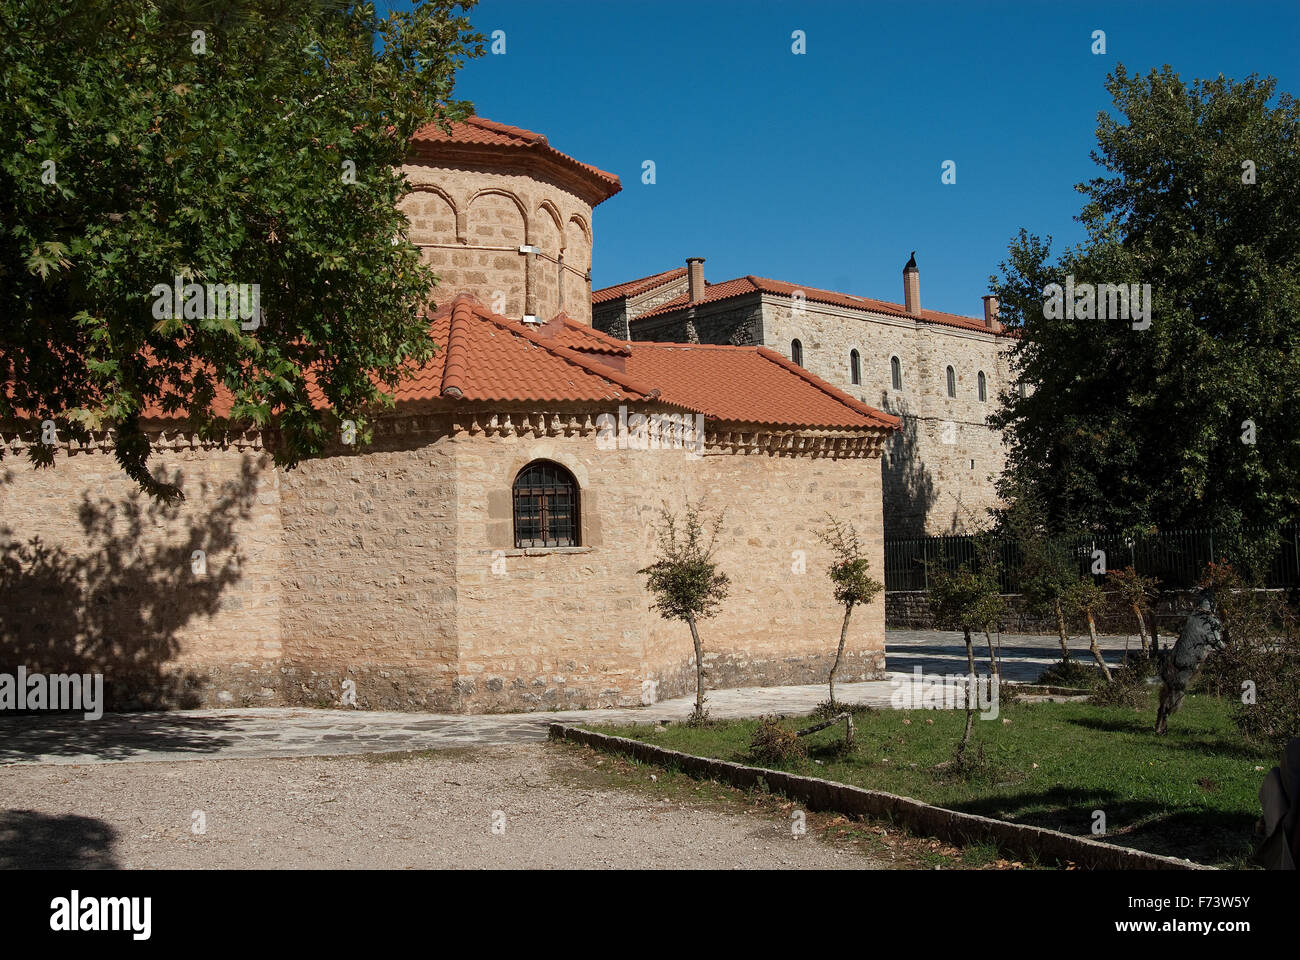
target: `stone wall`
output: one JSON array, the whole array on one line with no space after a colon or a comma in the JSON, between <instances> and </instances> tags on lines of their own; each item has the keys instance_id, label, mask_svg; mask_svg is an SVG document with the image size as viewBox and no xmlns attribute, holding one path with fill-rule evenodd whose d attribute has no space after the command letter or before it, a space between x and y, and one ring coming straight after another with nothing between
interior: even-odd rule
<instances>
[{"instance_id":1,"label":"stone wall","mask_svg":"<svg viewBox=\"0 0 1300 960\"><path fill-rule=\"evenodd\" d=\"M106 449L60 448L50 469L33 470L20 445L12 444L0 465L0 672L12 673L19 663L32 672L104 673L108 703L115 707L140 707L265 704L279 702L281 589L285 552L281 529L279 476L258 444L247 440L203 447L175 436L162 439L154 474L179 484L186 499L175 506L160 506L139 492Z\"/></svg>"},{"instance_id":2,"label":"stone wall","mask_svg":"<svg viewBox=\"0 0 1300 960\"><path fill-rule=\"evenodd\" d=\"M901 417L903 427L891 436L883 456L885 530L891 537L964 532L973 520L984 521L988 509L1000 505L994 485L1006 462L1000 432L988 427L986 419L997 407L999 393L1012 388L1004 336L807 301L797 310L790 298L765 293L712 302L639 321L630 319L633 339L718 344L762 344L791 359L793 340L800 340L805 368L865 403ZM901 361L902 389L893 388L891 366L893 356ZM859 353L861 383L852 383L850 355L855 349ZM957 397L947 395L946 369L953 366ZM612 310L602 323L612 327L630 320ZM985 373L986 400L978 400L978 373Z\"/></svg>"},{"instance_id":3,"label":"stone wall","mask_svg":"<svg viewBox=\"0 0 1300 960\"><path fill-rule=\"evenodd\" d=\"M727 511L717 558L732 580L730 599L701 629L711 687L824 681L843 619L824 573L830 557L815 535L829 514L854 521L869 550L874 571L884 570L878 458L865 453L784 455L723 447L717 436L700 459L679 450L600 450L588 424L594 411L517 409L466 419L463 409L431 403L378 422L375 442L362 452L339 449L287 472L274 467L255 438L206 447L160 436L159 470L180 483L187 499L173 509L151 505L120 472L108 449L59 451L53 469L35 472L14 447L0 468L0 668L104 673L114 706L340 705L351 691L359 708L474 712L636 704L693 690L693 651L688 628L653 613L639 569L652 562L661 508L699 500ZM555 550L514 550L510 486L521 467L535 459L552 459L572 471L581 487L581 547ZM884 666L884 597L852 618L844 681L878 677ZM203 573L193 572L195 550L205 552Z\"/></svg>"},{"instance_id":4,"label":"stone wall","mask_svg":"<svg viewBox=\"0 0 1300 960\"><path fill-rule=\"evenodd\" d=\"M531 311L545 322L561 311L584 323L591 323L590 278L593 244L591 205L541 173L524 175L506 169L445 167L428 162L412 162L401 167L414 189L398 204L410 220L409 239L422 246L425 259L438 270L441 278L434 297L441 303L462 292L471 293L498 312L516 319ZM532 257L518 251L524 244L539 248Z\"/></svg>"},{"instance_id":5,"label":"stone wall","mask_svg":"<svg viewBox=\"0 0 1300 960\"><path fill-rule=\"evenodd\" d=\"M802 341L804 367L856 398L903 418L903 427L890 438L883 459L886 532L892 537L959 532L967 528L971 515L983 521L987 509L999 504L993 483L1006 464L1000 433L987 425L986 417L997 408L998 393L1011 387L1010 372L1005 355L1006 337L807 301L797 316L790 298L763 295L762 343L790 358L793 339ZM856 349L861 359L861 384L851 383L850 353ZM902 370L902 390L892 387L891 357L899 357ZM946 367L954 367L957 397L947 396ZM979 401L976 382L980 371L985 372L987 400Z\"/></svg>"},{"instance_id":6,"label":"stone wall","mask_svg":"<svg viewBox=\"0 0 1300 960\"><path fill-rule=\"evenodd\" d=\"M681 450L598 450L593 436L458 437L454 442L458 469L458 589L461 692L467 710L536 709L625 705L679 695L694 689L693 650L687 625L667 622L653 612L638 570L654 560L655 529L665 502L675 511L702 497L712 509L728 508L717 559L732 579L732 595L717 618L700 624L712 686L821 681L826 675L842 617L823 574L829 558L813 534L828 512L855 520L872 554L873 569L884 569L877 459L796 458L711 452L693 461ZM534 459L549 459L570 469L581 487L583 550L514 551L510 530L509 486L518 470ZM844 679L876 677L883 667L883 599L854 617ZM803 573L791 573L797 551L804 551Z\"/></svg>"},{"instance_id":7,"label":"stone wall","mask_svg":"<svg viewBox=\"0 0 1300 960\"><path fill-rule=\"evenodd\" d=\"M284 555L282 575L283 698L297 704L339 703L345 680L352 679L359 704L371 709L452 711L460 708L453 684L457 674L455 548L457 533L455 465L452 446L439 442L450 427L449 417L425 414L381 421L374 444L359 453L340 450L281 474Z\"/></svg>"}]
</instances>

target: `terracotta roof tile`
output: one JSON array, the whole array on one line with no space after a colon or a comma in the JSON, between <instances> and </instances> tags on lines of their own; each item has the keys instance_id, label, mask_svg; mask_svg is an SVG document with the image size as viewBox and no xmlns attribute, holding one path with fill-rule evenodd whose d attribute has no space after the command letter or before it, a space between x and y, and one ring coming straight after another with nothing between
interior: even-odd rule
<instances>
[{"instance_id":1,"label":"terracotta roof tile","mask_svg":"<svg viewBox=\"0 0 1300 960\"><path fill-rule=\"evenodd\" d=\"M675 269L612 286L592 291L592 303L602 303L623 297L632 297L650 290L676 279L686 276L687 270L684 266Z\"/></svg>"},{"instance_id":2,"label":"terracotta roof tile","mask_svg":"<svg viewBox=\"0 0 1300 960\"><path fill-rule=\"evenodd\" d=\"M899 304L793 284L780 281L748 275L716 284L706 284L704 296L694 303L703 304L748 294L763 293L792 296L795 291L802 291L806 300L965 329L989 332L983 319L923 309L919 317L908 314L904 306ZM632 319L633 325L645 319L666 315L693 305L688 295L684 294Z\"/></svg>"},{"instance_id":3,"label":"terracotta roof tile","mask_svg":"<svg viewBox=\"0 0 1300 960\"><path fill-rule=\"evenodd\" d=\"M401 383L393 394L397 402L445 398L487 401L642 401L659 399L658 391L582 352L549 340L521 323L496 314L470 295L460 295L433 315L430 331L435 343L447 345L413 379Z\"/></svg>"},{"instance_id":4,"label":"terracotta roof tile","mask_svg":"<svg viewBox=\"0 0 1300 960\"><path fill-rule=\"evenodd\" d=\"M621 190L621 182L618 176L582 162L551 147L545 135L471 115L466 121L449 123L450 130L444 130L437 122L428 124L416 131L411 140L413 144L442 144L499 147L535 154L553 160L590 180L594 180L605 200Z\"/></svg>"},{"instance_id":5,"label":"terracotta roof tile","mask_svg":"<svg viewBox=\"0 0 1300 960\"><path fill-rule=\"evenodd\" d=\"M662 399L680 404L721 420L771 426L855 429L893 429L899 426L899 419L858 401L772 351L762 347L634 342L627 363L628 374L660 387Z\"/></svg>"},{"instance_id":6,"label":"terracotta roof tile","mask_svg":"<svg viewBox=\"0 0 1300 960\"><path fill-rule=\"evenodd\" d=\"M571 318L565 313L560 313L546 324L538 328L538 333L552 343L579 351L622 356L628 356L631 352L629 344L612 336Z\"/></svg>"},{"instance_id":7,"label":"terracotta roof tile","mask_svg":"<svg viewBox=\"0 0 1300 960\"><path fill-rule=\"evenodd\" d=\"M772 351L761 347L639 342L626 344L560 314L537 330L495 313L467 293L442 306L430 319L431 337L442 349L392 391L396 403L435 400L557 402L609 404L655 402L730 422L781 427L862 430L895 429L900 420L858 401ZM311 401L322 406L326 401L313 376L308 377ZM165 415L156 407L146 414L163 419L183 419L183 414ZM221 415L229 414L229 395L218 400Z\"/></svg>"}]
</instances>

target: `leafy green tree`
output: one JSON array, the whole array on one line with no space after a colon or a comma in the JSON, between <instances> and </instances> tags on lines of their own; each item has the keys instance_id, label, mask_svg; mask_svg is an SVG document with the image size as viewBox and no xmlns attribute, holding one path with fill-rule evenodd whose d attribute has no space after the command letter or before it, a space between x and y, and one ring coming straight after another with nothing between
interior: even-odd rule
<instances>
[{"instance_id":1,"label":"leafy green tree","mask_svg":"<svg viewBox=\"0 0 1300 960\"><path fill-rule=\"evenodd\" d=\"M1019 549L1018 578L1028 612L1040 616L1052 616L1057 626L1063 664L1070 661L1069 638L1064 609L1064 597L1077 576L1077 563L1064 541L1050 532L1046 526L1047 511L1038 490L1017 485L1006 492L1008 504L998 512L999 531L1001 535L1015 541Z\"/></svg>"},{"instance_id":2,"label":"leafy green tree","mask_svg":"<svg viewBox=\"0 0 1300 960\"><path fill-rule=\"evenodd\" d=\"M1001 595L997 569L993 563L964 561L955 571L948 571L940 565L933 566L930 575L930 605L936 624L962 630L968 659L969 683L973 691L976 675L971 634L973 630L983 631L986 637L1006 613L1005 601ZM957 754L960 765L973 728L974 708L968 692L966 724ZM991 671L996 675L998 671L990 642Z\"/></svg>"},{"instance_id":3,"label":"leafy green tree","mask_svg":"<svg viewBox=\"0 0 1300 960\"><path fill-rule=\"evenodd\" d=\"M827 572L833 586L836 601L844 606L845 612L836 657L828 677L830 710L835 708L834 682L842 661L851 616L855 606L869 604L883 589L883 584L869 576L870 563L864 552L860 539L852 523L829 516L827 526L817 534L819 539L829 547L832 553L832 560Z\"/></svg>"},{"instance_id":4,"label":"leafy green tree","mask_svg":"<svg viewBox=\"0 0 1300 960\"><path fill-rule=\"evenodd\" d=\"M1090 639L1089 650L1108 684L1112 681L1112 674L1098 646L1095 616L1106 604L1106 593L1088 573L1075 578L1069 585L1062 599L1063 606L1068 613L1080 619L1086 627Z\"/></svg>"},{"instance_id":5,"label":"leafy green tree","mask_svg":"<svg viewBox=\"0 0 1300 960\"><path fill-rule=\"evenodd\" d=\"M395 205L408 188L400 169L412 133L426 123L464 117L469 105L451 99L455 72L465 59L483 52L457 2L432 0L380 17L371 3L348 4L319 0L171 0L0 0L0 211L0 416L54 420L61 439L112 429L119 463L150 495L170 499L180 490L151 474L141 416L151 406L185 414L202 436L221 432L212 410L214 396L230 397L229 420L269 429L278 463L290 465L321 452L346 417L365 441L374 412L390 404L392 388L434 349L423 314L436 277L404 235L409 223ZM262 313L219 317L159 299L176 278L201 285L257 284ZM52 462L53 448L34 443L31 456L39 464Z\"/></svg>"},{"instance_id":6,"label":"leafy green tree","mask_svg":"<svg viewBox=\"0 0 1300 960\"><path fill-rule=\"evenodd\" d=\"M1010 390L990 422L1003 429L1010 449L1003 493L1034 488L1048 507L1047 529L1130 532L1198 525L1272 524L1296 517L1300 506L1300 420L1290 410L1294 384L1300 379L1300 209L1300 105L1270 79L1184 81L1167 67L1136 77L1119 66L1107 80L1115 111L1099 115L1095 159L1104 174L1075 187L1086 198L1079 217L1088 232L1086 241L1051 260L1050 243L1022 229L992 285L1013 333L1012 369L1026 391ZM1044 288L1069 276L1075 284L1150 284L1150 325L1142 317L1098 318L1084 306L1065 317L1046 307Z\"/></svg>"},{"instance_id":7,"label":"leafy green tree","mask_svg":"<svg viewBox=\"0 0 1300 960\"><path fill-rule=\"evenodd\" d=\"M1138 629L1143 652L1148 652L1147 632L1144 611L1149 611L1152 602L1158 596L1159 578L1141 576L1131 565L1121 569L1111 569L1107 575L1107 583L1116 593L1118 600L1132 610ZM1150 656L1154 657L1156 653L1153 643L1150 649Z\"/></svg>"},{"instance_id":8,"label":"leafy green tree","mask_svg":"<svg viewBox=\"0 0 1300 960\"><path fill-rule=\"evenodd\" d=\"M661 513L662 521L658 531L658 548L655 562L637 572L646 576L646 584L653 597L652 607L666 619L683 621L688 624L694 645L697 680L697 697L691 720L697 723L706 719L703 657L697 622L716 615L718 608L729 592L729 577L719 570L714 558L717 536L725 516L721 513L706 527L703 502L687 505L679 528L677 516L665 507Z\"/></svg>"}]
</instances>

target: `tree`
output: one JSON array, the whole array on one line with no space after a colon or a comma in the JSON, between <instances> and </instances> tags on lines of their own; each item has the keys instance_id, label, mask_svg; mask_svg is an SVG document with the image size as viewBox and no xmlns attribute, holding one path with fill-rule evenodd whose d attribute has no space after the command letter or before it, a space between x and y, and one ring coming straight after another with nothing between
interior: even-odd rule
<instances>
[{"instance_id":1,"label":"tree","mask_svg":"<svg viewBox=\"0 0 1300 960\"><path fill-rule=\"evenodd\" d=\"M463 118L470 105L451 99L455 71L482 47L452 0L426 0L409 11L377 15L373 5L306 0L171 0L0 0L0 93L0 385L0 419L52 420L61 439L111 429L120 466L151 496L173 500L181 492L149 472L150 443L140 424L146 409L183 414L200 436L219 434L227 421L264 427L282 466L320 453L347 417L365 442L373 414L391 403L392 388L433 352L424 309L436 277L405 236L408 221L395 204L409 188L400 170L413 132L429 122ZM54 446L31 445L36 465L52 463ZM227 294L246 284L238 313ZM186 284L184 308L168 292Z\"/></svg>"},{"instance_id":2,"label":"tree","mask_svg":"<svg viewBox=\"0 0 1300 960\"><path fill-rule=\"evenodd\" d=\"M729 592L729 577L719 570L714 558L717 536L725 516L722 512L708 525L707 542L702 500L699 504L687 504L679 534L677 517L665 507L661 512L662 522L658 532L658 550L655 562L637 572L646 576L646 584L654 599L651 607L666 619L685 621L689 626L694 646L697 678L697 697L691 720L698 723L706 718L704 690L704 670L702 648L697 625L698 621L712 617Z\"/></svg>"},{"instance_id":3,"label":"tree","mask_svg":"<svg viewBox=\"0 0 1300 960\"><path fill-rule=\"evenodd\" d=\"M1158 595L1159 580L1154 577L1145 577L1137 573L1132 565L1121 569L1111 569L1107 575L1107 582L1115 591L1120 602L1128 606L1134 613L1143 652L1150 652L1150 656L1154 657L1156 653L1154 641L1149 649L1144 611L1150 608L1150 604Z\"/></svg>"},{"instance_id":4,"label":"tree","mask_svg":"<svg viewBox=\"0 0 1300 960\"><path fill-rule=\"evenodd\" d=\"M1109 668L1102 655L1097 642L1097 630L1095 620L1095 613L1104 607L1106 600L1105 592L1088 573L1075 578L1069 585L1062 599L1062 604L1069 613L1078 617L1085 623L1090 639L1089 650L1108 684L1113 679Z\"/></svg>"},{"instance_id":5,"label":"tree","mask_svg":"<svg viewBox=\"0 0 1300 960\"><path fill-rule=\"evenodd\" d=\"M870 603L883 589L883 584L869 576L870 561L864 554L859 537L852 523L829 517L827 527L817 533L818 538L829 547L832 553L832 561L828 569L828 575L833 585L835 600L844 606L845 612L836 656L828 677L830 710L836 707L834 684L842 660L851 616L855 606Z\"/></svg>"},{"instance_id":6,"label":"tree","mask_svg":"<svg viewBox=\"0 0 1300 960\"><path fill-rule=\"evenodd\" d=\"M1034 488L1048 507L1047 529L1124 533L1192 526L1272 525L1300 513L1300 420L1289 411L1292 386L1300 376L1300 235L1300 154L1294 149L1300 129L1300 105L1271 79L1184 81L1167 67L1140 78L1119 67L1106 81L1115 111L1099 115L1095 159L1104 174L1075 188L1086 198L1080 214L1088 239L1051 262L1050 242L1021 229L992 285L1013 338L1011 366L1026 392L1008 391L990 422L1003 430L1009 450L1003 494ZM1047 303L1046 286L1069 278L1078 292L1083 284L1136 284L1143 303L1140 316L1120 316L1118 292L1096 298L1095 310L1081 292L1066 316Z\"/></svg>"},{"instance_id":7,"label":"tree","mask_svg":"<svg viewBox=\"0 0 1300 960\"><path fill-rule=\"evenodd\" d=\"M972 630L982 630L986 633L1005 615L1006 607L1000 591L996 567L989 564L968 561L961 564L954 573L936 564L930 572L930 604L936 623L963 631L968 661L969 683L965 729L958 750L958 761L962 759L973 728L974 710L973 698L976 675L971 636ZM990 644L990 662L994 662Z\"/></svg>"}]
</instances>

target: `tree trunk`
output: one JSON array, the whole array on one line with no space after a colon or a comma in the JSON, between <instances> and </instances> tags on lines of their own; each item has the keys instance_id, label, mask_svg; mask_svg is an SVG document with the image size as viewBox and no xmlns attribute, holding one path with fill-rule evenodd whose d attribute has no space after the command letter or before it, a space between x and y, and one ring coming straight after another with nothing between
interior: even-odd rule
<instances>
[{"instance_id":1,"label":"tree trunk","mask_svg":"<svg viewBox=\"0 0 1300 960\"><path fill-rule=\"evenodd\" d=\"M1139 603L1134 603L1133 608L1139 628L1140 638L1143 652L1147 651L1147 637L1145 623Z\"/></svg>"},{"instance_id":2,"label":"tree trunk","mask_svg":"<svg viewBox=\"0 0 1300 960\"><path fill-rule=\"evenodd\" d=\"M1055 601L1055 610L1057 615L1059 640L1063 656L1063 662L1068 662L1070 659L1067 634L1063 610L1061 601L1058 597Z\"/></svg>"},{"instance_id":3,"label":"tree trunk","mask_svg":"<svg viewBox=\"0 0 1300 960\"><path fill-rule=\"evenodd\" d=\"M969 627L963 627L967 652L969 673L966 694L967 709L965 730L957 751L957 762L960 766L964 759L964 753L972 731L973 725L974 711L971 698L975 695L975 688L976 678L972 643Z\"/></svg>"},{"instance_id":4,"label":"tree trunk","mask_svg":"<svg viewBox=\"0 0 1300 960\"><path fill-rule=\"evenodd\" d=\"M697 695L695 711L697 718L702 719L704 715L704 672L701 643L699 637L695 618L691 616L688 621L694 645L696 661L697 685Z\"/></svg>"},{"instance_id":5,"label":"tree trunk","mask_svg":"<svg viewBox=\"0 0 1300 960\"><path fill-rule=\"evenodd\" d=\"M837 654L829 675L829 701L833 706L835 702L834 684L841 661L846 642L847 632L849 625L852 610L852 606L846 605L845 617L843 621Z\"/></svg>"},{"instance_id":6,"label":"tree trunk","mask_svg":"<svg viewBox=\"0 0 1300 960\"><path fill-rule=\"evenodd\" d=\"M969 707L969 698L966 714L966 723L962 739L958 747L956 760L960 767L964 759L964 754L972 732L975 713L973 709ZM972 674L971 680L973 684L974 678Z\"/></svg>"},{"instance_id":7,"label":"tree trunk","mask_svg":"<svg viewBox=\"0 0 1300 960\"><path fill-rule=\"evenodd\" d=\"M1112 675L1097 645L1097 633L1092 610L1090 609L1085 612L1090 639L1090 651L1102 672L1107 682L1112 682Z\"/></svg>"},{"instance_id":8,"label":"tree trunk","mask_svg":"<svg viewBox=\"0 0 1300 960\"><path fill-rule=\"evenodd\" d=\"M989 632L986 628L984 632L988 649L992 674L995 676L1000 676L999 667L994 651L992 640Z\"/></svg>"}]
</instances>

